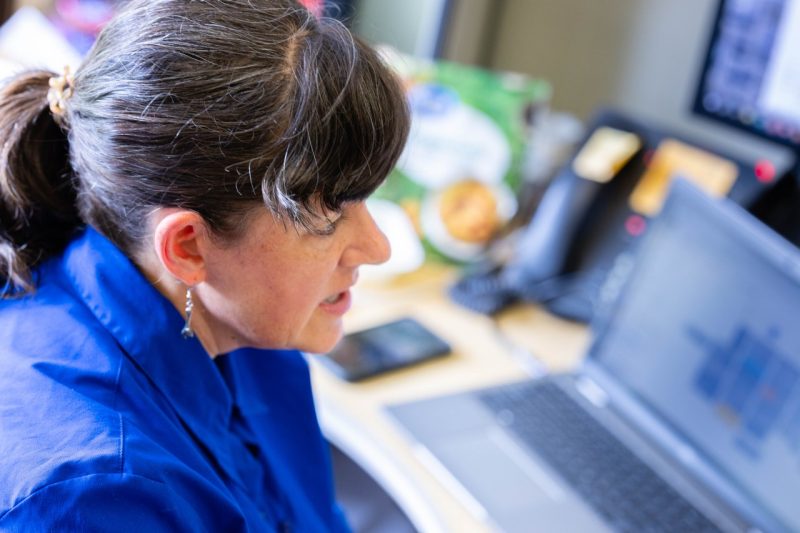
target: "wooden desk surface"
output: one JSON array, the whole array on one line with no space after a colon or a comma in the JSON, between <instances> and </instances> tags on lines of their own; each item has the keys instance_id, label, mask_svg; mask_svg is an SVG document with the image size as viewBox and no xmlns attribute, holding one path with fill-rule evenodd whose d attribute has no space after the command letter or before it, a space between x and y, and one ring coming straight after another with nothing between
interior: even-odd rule
<instances>
[{"instance_id":1,"label":"wooden desk surface","mask_svg":"<svg viewBox=\"0 0 800 533\"><path fill-rule=\"evenodd\" d=\"M328 438L372 475L398 503L420 531L488 531L488 527L471 512L468 499L442 475L436 476L432 466L383 409L386 405L471 389L527 377L525 361L532 362L530 358L520 357L520 348L532 354L550 370L565 370L579 363L590 337L585 326L561 320L534 306L517 306L502 313L496 321L457 306L448 299L445 288L457 277L456 269L430 263L417 272L383 283L363 281L354 291L354 307L345 319L345 330L354 331L404 316L412 316L451 344L454 352L449 356L355 384L343 382L312 359L312 376L321 424Z\"/></svg>"}]
</instances>

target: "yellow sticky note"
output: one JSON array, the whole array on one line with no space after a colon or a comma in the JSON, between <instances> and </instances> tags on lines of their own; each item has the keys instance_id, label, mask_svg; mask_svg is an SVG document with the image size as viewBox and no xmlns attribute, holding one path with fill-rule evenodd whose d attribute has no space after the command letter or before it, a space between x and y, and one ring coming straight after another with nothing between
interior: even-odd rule
<instances>
[{"instance_id":1,"label":"yellow sticky note","mask_svg":"<svg viewBox=\"0 0 800 533\"><path fill-rule=\"evenodd\" d=\"M579 177L601 183L605 183L611 180L639 149L642 145L639 137L633 133L609 127L600 127L592 134L574 159L572 164L573 170Z\"/></svg>"},{"instance_id":2,"label":"yellow sticky note","mask_svg":"<svg viewBox=\"0 0 800 533\"><path fill-rule=\"evenodd\" d=\"M653 216L660 212L671 180L678 176L687 179L712 196L719 197L726 196L734 184L738 174L738 168L732 161L674 139L667 138L661 142L655 152L646 171L639 180L629 199L630 208L644 216Z\"/></svg>"}]
</instances>

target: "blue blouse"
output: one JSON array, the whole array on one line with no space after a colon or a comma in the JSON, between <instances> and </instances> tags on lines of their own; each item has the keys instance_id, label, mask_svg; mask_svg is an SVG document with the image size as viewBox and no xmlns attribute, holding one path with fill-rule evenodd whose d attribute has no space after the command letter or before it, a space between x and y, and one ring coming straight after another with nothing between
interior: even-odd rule
<instances>
[{"instance_id":1,"label":"blue blouse","mask_svg":"<svg viewBox=\"0 0 800 533\"><path fill-rule=\"evenodd\" d=\"M299 352L244 349L211 359L196 339L184 340L180 334L183 321L176 309L160 295L117 248L91 228L77 237L59 257L50 260L37 270L37 292L21 299L0 301L0 530L51 531L348 531L347 525L334 499L329 453L316 420L307 364Z\"/></svg>"}]
</instances>

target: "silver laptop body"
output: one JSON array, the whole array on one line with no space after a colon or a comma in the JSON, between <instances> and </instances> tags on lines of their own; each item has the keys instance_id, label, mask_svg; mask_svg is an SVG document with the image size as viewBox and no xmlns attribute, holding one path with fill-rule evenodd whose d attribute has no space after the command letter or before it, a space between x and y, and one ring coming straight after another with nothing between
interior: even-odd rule
<instances>
[{"instance_id":1,"label":"silver laptop body","mask_svg":"<svg viewBox=\"0 0 800 533\"><path fill-rule=\"evenodd\" d=\"M659 216L652 220L634 255L620 257L603 294L606 309L594 326L594 341L579 371L389 407L390 413L413 442L419 455L474 513L501 531L800 531L800 339L800 252L731 202L710 199L687 183L677 180ZM561 444L547 436L569 426L571 432ZM545 408L538 399L543 393L562 402ZM592 427L575 433L575 427L588 417ZM633 492L618 492L615 484L633 486Z\"/></svg>"}]
</instances>

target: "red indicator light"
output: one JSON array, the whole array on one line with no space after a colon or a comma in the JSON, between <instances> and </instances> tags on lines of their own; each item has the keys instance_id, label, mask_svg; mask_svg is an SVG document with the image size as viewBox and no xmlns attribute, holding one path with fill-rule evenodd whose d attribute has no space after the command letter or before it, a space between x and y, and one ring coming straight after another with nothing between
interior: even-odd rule
<instances>
[{"instance_id":1,"label":"red indicator light","mask_svg":"<svg viewBox=\"0 0 800 533\"><path fill-rule=\"evenodd\" d=\"M642 158L643 162L646 167L649 166L654 155L655 151L656 150L650 149L645 151Z\"/></svg>"},{"instance_id":2,"label":"red indicator light","mask_svg":"<svg viewBox=\"0 0 800 533\"><path fill-rule=\"evenodd\" d=\"M642 234L645 230L647 225L646 220L642 216L636 215L630 215L626 220L624 225L627 232L632 236L637 237Z\"/></svg>"},{"instance_id":3,"label":"red indicator light","mask_svg":"<svg viewBox=\"0 0 800 533\"><path fill-rule=\"evenodd\" d=\"M775 167L770 161L766 160L760 160L756 162L754 169L755 175L758 181L762 183L769 183L773 181L775 177L776 173Z\"/></svg>"}]
</instances>

